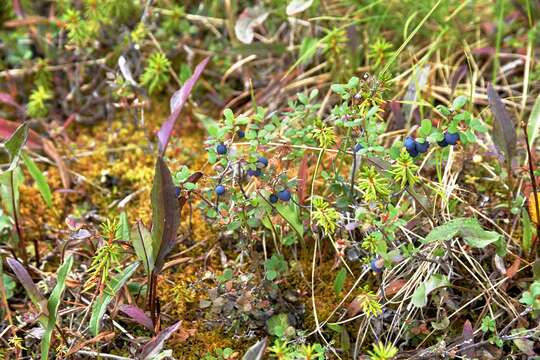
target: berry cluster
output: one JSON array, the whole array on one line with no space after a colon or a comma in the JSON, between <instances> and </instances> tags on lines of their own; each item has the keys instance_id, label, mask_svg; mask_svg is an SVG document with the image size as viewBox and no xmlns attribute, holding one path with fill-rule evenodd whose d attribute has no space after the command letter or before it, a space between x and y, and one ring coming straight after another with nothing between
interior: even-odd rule
<instances>
[{"instance_id":1,"label":"berry cluster","mask_svg":"<svg viewBox=\"0 0 540 360\"><path fill-rule=\"evenodd\" d=\"M263 156L259 156L255 163L257 169L247 169L246 174L250 177L259 177L263 174L261 170L265 168L270 164L267 158ZM272 204L276 203L280 200L286 202L290 201L291 197L291 193L287 188L276 193L274 193L269 196L269 200ZM221 143L216 146L216 153L220 155L226 155L228 151L227 146ZM219 183L214 190L217 196L221 196L225 194L226 190L225 186ZM237 134L241 137L243 137L245 133L241 130L238 130Z\"/></svg>"},{"instance_id":2,"label":"berry cluster","mask_svg":"<svg viewBox=\"0 0 540 360\"><path fill-rule=\"evenodd\" d=\"M415 157L422 153L425 153L429 149L430 143L425 140L422 142L416 140L411 137L407 137L404 142L404 146L407 151L411 157ZM459 139L459 134L455 133L445 132L443 140L436 142L441 147L445 147L449 145L456 145Z\"/></svg>"}]
</instances>

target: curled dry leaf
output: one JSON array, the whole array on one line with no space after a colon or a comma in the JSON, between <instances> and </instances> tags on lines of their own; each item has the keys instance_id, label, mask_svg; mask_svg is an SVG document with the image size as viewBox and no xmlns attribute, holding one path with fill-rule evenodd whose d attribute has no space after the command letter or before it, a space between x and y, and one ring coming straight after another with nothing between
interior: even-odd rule
<instances>
[{"instance_id":1,"label":"curled dry leaf","mask_svg":"<svg viewBox=\"0 0 540 360\"><path fill-rule=\"evenodd\" d=\"M304 11L310 7L313 3L313 0L292 0L288 5L286 9L287 16L291 16L295 14L300 13Z\"/></svg>"},{"instance_id":2,"label":"curled dry leaf","mask_svg":"<svg viewBox=\"0 0 540 360\"><path fill-rule=\"evenodd\" d=\"M251 44L253 40L254 36L254 28L262 24L270 13L266 12L262 7L254 7L252 8L247 8L242 12L237 21L235 25L235 33L238 40L245 44Z\"/></svg>"}]
</instances>

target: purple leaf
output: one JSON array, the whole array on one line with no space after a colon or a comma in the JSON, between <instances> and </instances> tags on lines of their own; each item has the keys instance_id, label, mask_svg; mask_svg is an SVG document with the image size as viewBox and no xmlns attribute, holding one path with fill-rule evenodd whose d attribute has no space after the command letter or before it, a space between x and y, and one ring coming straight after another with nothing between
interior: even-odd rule
<instances>
[{"instance_id":1,"label":"purple leaf","mask_svg":"<svg viewBox=\"0 0 540 360\"><path fill-rule=\"evenodd\" d=\"M492 138L498 151L504 155L508 167L510 168L512 159L516 156L517 141L516 126L506 110L501 98L491 84L488 84L487 91L489 107L494 117L492 133Z\"/></svg>"},{"instance_id":2,"label":"purple leaf","mask_svg":"<svg viewBox=\"0 0 540 360\"><path fill-rule=\"evenodd\" d=\"M23 286L33 304L37 307L47 316L47 301L32 280L28 272L22 264L18 261L12 258L8 258L7 262L9 266L15 274L18 279Z\"/></svg>"},{"instance_id":3,"label":"purple leaf","mask_svg":"<svg viewBox=\"0 0 540 360\"><path fill-rule=\"evenodd\" d=\"M176 190L169 170L162 157L158 157L156 164L154 179L151 196L152 206L152 241L153 253L156 257L153 271L158 275L161 270L167 256L174 246L176 241L176 233L180 223L180 210L179 203L176 197Z\"/></svg>"},{"instance_id":4,"label":"purple leaf","mask_svg":"<svg viewBox=\"0 0 540 360\"><path fill-rule=\"evenodd\" d=\"M144 346L139 357L139 359L143 360L147 360L152 358L161 352L163 348L165 342L172 334L178 330L181 324L181 321L178 322L169 327L161 332Z\"/></svg>"},{"instance_id":5,"label":"purple leaf","mask_svg":"<svg viewBox=\"0 0 540 360\"><path fill-rule=\"evenodd\" d=\"M150 330L154 329L152 321L150 318L142 309L135 305L130 305L124 304L119 307L119 310L128 316L134 321Z\"/></svg>"},{"instance_id":6,"label":"purple leaf","mask_svg":"<svg viewBox=\"0 0 540 360\"><path fill-rule=\"evenodd\" d=\"M157 134L159 142L159 148L160 154L164 154L168 144L173 129L176 121L195 84L205 68L210 58L207 57L197 65L193 74L175 94L174 93L171 99L171 108L173 108L170 115L161 127Z\"/></svg>"},{"instance_id":7,"label":"purple leaf","mask_svg":"<svg viewBox=\"0 0 540 360\"><path fill-rule=\"evenodd\" d=\"M12 96L7 93L3 92L0 92L0 102L4 103L13 107L16 108L17 111L23 114L25 113L24 108L18 104Z\"/></svg>"}]
</instances>

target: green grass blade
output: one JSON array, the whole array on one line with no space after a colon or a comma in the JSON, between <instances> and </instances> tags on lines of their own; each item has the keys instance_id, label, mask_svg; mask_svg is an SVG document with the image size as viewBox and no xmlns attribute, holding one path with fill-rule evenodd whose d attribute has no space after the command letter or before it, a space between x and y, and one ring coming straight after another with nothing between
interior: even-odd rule
<instances>
[{"instance_id":1,"label":"green grass blade","mask_svg":"<svg viewBox=\"0 0 540 360\"><path fill-rule=\"evenodd\" d=\"M42 197L49 208L51 208L53 204L52 203L52 197L53 199L52 193L45 177L36 164L26 152L21 152L22 159L30 174L36 183L36 185Z\"/></svg>"},{"instance_id":2,"label":"green grass blade","mask_svg":"<svg viewBox=\"0 0 540 360\"><path fill-rule=\"evenodd\" d=\"M47 305L49 314L48 319L48 323L41 342L41 351L42 359L47 360L48 358L52 334L56 324L57 320L58 309L63 296L63 293L65 289L65 284L67 276L71 270L73 262L73 258L71 255L59 269L57 273L57 283L50 296Z\"/></svg>"},{"instance_id":3,"label":"green grass blade","mask_svg":"<svg viewBox=\"0 0 540 360\"><path fill-rule=\"evenodd\" d=\"M533 107L527 124L528 140L531 147L534 147L534 142L538 136L540 124L540 96L538 96L535 102Z\"/></svg>"},{"instance_id":4,"label":"green grass blade","mask_svg":"<svg viewBox=\"0 0 540 360\"><path fill-rule=\"evenodd\" d=\"M139 262L135 262L127 267L119 274L112 279L109 285L102 295L97 298L92 307L92 310L90 322L90 330L93 336L97 336L99 332L100 324L108 305L117 293L134 273L139 266Z\"/></svg>"}]
</instances>

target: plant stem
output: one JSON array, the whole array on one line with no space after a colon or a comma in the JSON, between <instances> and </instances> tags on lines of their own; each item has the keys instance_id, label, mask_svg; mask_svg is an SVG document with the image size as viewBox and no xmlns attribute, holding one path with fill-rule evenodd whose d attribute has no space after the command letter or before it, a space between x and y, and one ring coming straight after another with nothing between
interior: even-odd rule
<instances>
[{"instance_id":1,"label":"plant stem","mask_svg":"<svg viewBox=\"0 0 540 360\"><path fill-rule=\"evenodd\" d=\"M525 141L527 150L529 174L531 182L533 189L535 203L536 219L535 224L536 222L537 233L535 238L531 247L531 253L536 246L536 256L538 257L538 253L537 240L540 235L540 221L537 220L540 215L538 197L537 186L532 161L530 145L528 139L528 134L526 124L522 128L524 132L525 136Z\"/></svg>"}]
</instances>

